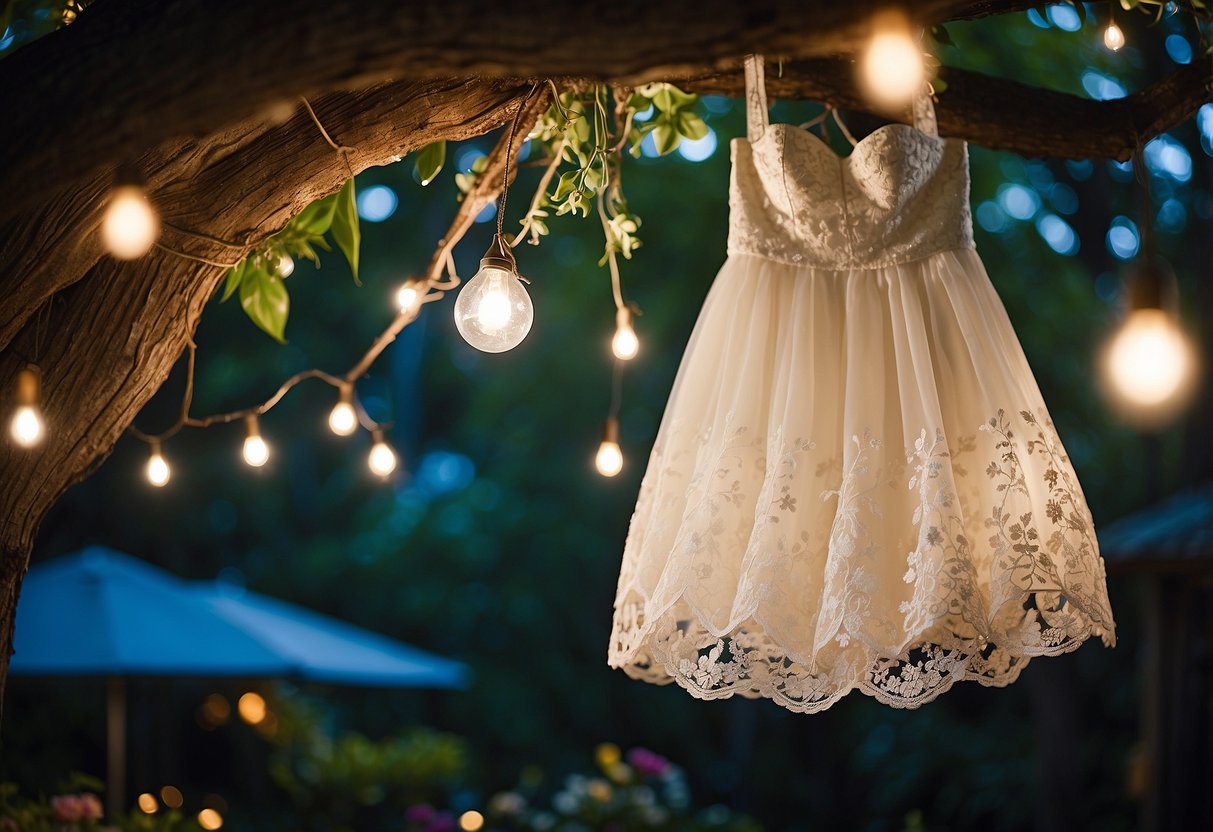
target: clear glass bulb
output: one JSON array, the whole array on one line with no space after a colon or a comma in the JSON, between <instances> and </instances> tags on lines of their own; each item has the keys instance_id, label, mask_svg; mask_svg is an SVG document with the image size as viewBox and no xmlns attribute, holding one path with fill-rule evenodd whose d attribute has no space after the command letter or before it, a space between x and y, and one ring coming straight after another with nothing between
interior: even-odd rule
<instances>
[{"instance_id":1,"label":"clear glass bulb","mask_svg":"<svg viewBox=\"0 0 1213 832\"><path fill-rule=\"evenodd\" d=\"M605 477L613 477L621 472L623 465L623 457L621 449L618 443L610 440L603 440L599 447L595 459L595 465L598 473Z\"/></svg>"},{"instance_id":2,"label":"clear glass bulb","mask_svg":"<svg viewBox=\"0 0 1213 832\"><path fill-rule=\"evenodd\" d=\"M146 467L146 475L149 482L156 487L163 487L168 483L171 477L171 469L163 455L157 450L152 452Z\"/></svg>"},{"instance_id":3,"label":"clear glass bulb","mask_svg":"<svg viewBox=\"0 0 1213 832\"><path fill-rule=\"evenodd\" d=\"M1103 39L1105 47L1112 51L1119 51L1125 44L1125 37L1123 32L1115 22L1110 22L1104 32Z\"/></svg>"},{"instance_id":4,"label":"clear glass bulb","mask_svg":"<svg viewBox=\"0 0 1213 832\"><path fill-rule=\"evenodd\" d=\"M926 79L926 68L922 50L906 17L898 12L884 12L873 20L873 35L862 56L860 64L860 79L865 95L877 106L888 109L902 108L910 104L922 89Z\"/></svg>"},{"instance_id":5,"label":"clear glass bulb","mask_svg":"<svg viewBox=\"0 0 1213 832\"><path fill-rule=\"evenodd\" d=\"M277 266L278 274L283 278L289 277L293 272L295 268L295 262L288 252L282 252L279 258Z\"/></svg>"},{"instance_id":6,"label":"clear glass bulb","mask_svg":"<svg viewBox=\"0 0 1213 832\"><path fill-rule=\"evenodd\" d=\"M32 405L24 405L17 408L10 423L11 436L18 445L28 448L34 446L40 442L44 434L44 427L38 408Z\"/></svg>"},{"instance_id":7,"label":"clear glass bulb","mask_svg":"<svg viewBox=\"0 0 1213 832\"><path fill-rule=\"evenodd\" d=\"M1156 307L1132 310L1110 342L1105 361L1105 369L1114 391L1130 405L1147 408L1165 405L1183 391L1192 369L1193 361L1191 346L1170 314Z\"/></svg>"},{"instance_id":8,"label":"clear glass bulb","mask_svg":"<svg viewBox=\"0 0 1213 832\"><path fill-rule=\"evenodd\" d=\"M336 404L330 412L328 419L329 426L333 433L339 436L349 436L357 429L357 415L351 403L343 399Z\"/></svg>"},{"instance_id":9,"label":"clear glass bulb","mask_svg":"<svg viewBox=\"0 0 1213 832\"><path fill-rule=\"evenodd\" d=\"M639 348L639 339L631 323L631 312L625 308L617 310L617 327L612 340L612 352L616 358L625 361L630 360L638 354Z\"/></svg>"},{"instance_id":10,"label":"clear glass bulb","mask_svg":"<svg viewBox=\"0 0 1213 832\"><path fill-rule=\"evenodd\" d=\"M247 464L253 467L262 467L268 460L271 453L267 444L260 435L247 437L244 441L242 452L244 460Z\"/></svg>"},{"instance_id":11,"label":"clear glass bulb","mask_svg":"<svg viewBox=\"0 0 1213 832\"><path fill-rule=\"evenodd\" d=\"M108 251L117 259L128 260L139 258L148 252L159 235L160 225L158 214L147 198L142 188L132 185L124 185L114 189L102 221L102 239Z\"/></svg>"},{"instance_id":12,"label":"clear glass bulb","mask_svg":"<svg viewBox=\"0 0 1213 832\"><path fill-rule=\"evenodd\" d=\"M386 478L396 469L398 461L396 453L385 439L381 431L377 430L373 432L373 444L368 457L368 466L373 473L382 478Z\"/></svg>"},{"instance_id":13,"label":"clear glass bulb","mask_svg":"<svg viewBox=\"0 0 1213 832\"><path fill-rule=\"evenodd\" d=\"M482 265L481 269L461 290L454 306L455 323L462 337L472 346L484 352L499 353L515 348L528 334L533 323L533 307L528 294L516 274L499 267Z\"/></svg>"}]
</instances>

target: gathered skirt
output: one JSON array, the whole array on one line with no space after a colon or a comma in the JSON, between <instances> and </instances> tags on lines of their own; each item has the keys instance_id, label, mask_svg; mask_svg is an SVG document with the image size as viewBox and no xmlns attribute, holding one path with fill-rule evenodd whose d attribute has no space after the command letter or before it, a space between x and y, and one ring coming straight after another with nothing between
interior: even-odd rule
<instances>
[{"instance_id":1,"label":"gathered skirt","mask_svg":"<svg viewBox=\"0 0 1213 832\"><path fill-rule=\"evenodd\" d=\"M750 255L730 255L714 284L689 342L648 464L625 547L608 656L609 664L652 684L676 682L697 697L763 696L797 712L822 711L854 688L896 707L916 707L966 678L997 687L1013 682L1031 657L1067 652L1094 634L1111 646L1115 631L1091 515L1011 324L976 252L960 249L888 267L839 271L794 266Z\"/></svg>"}]
</instances>

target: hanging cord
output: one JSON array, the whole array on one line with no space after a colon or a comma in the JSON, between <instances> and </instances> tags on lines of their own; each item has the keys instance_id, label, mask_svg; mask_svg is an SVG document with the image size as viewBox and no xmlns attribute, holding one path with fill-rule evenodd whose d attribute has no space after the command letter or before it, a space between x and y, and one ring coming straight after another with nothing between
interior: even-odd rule
<instances>
[{"instance_id":1,"label":"hanging cord","mask_svg":"<svg viewBox=\"0 0 1213 832\"><path fill-rule=\"evenodd\" d=\"M497 235L503 236L503 224L509 186L509 178L513 153L513 145L519 120L523 111L539 87L538 83L533 85L531 89L519 104L512 119L508 140L507 140L503 171L502 184L499 195L497 215Z\"/></svg>"},{"instance_id":2,"label":"hanging cord","mask_svg":"<svg viewBox=\"0 0 1213 832\"><path fill-rule=\"evenodd\" d=\"M621 406L622 392L623 366L624 362L616 357L613 366L611 402L609 412L609 418L613 419L617 419Z\"/></svg>"},{"instance_id":3,"label":"hanging cord","mask_svg":"<svg viewBox=\"0 0 1213 832\"><path fill-rule=\"evenodd\" d=\"M1141 226L1140 230L1142 254L1146 260L1151 260L1155 254L1155 249L1153 229L1153 203L1151 187L1151 176L1146 163L1144 147L1138 137L1136 151L1133 157L1133 165L1135 177L1140 187L1140 218Z\"/></svg>"}]
</instances>

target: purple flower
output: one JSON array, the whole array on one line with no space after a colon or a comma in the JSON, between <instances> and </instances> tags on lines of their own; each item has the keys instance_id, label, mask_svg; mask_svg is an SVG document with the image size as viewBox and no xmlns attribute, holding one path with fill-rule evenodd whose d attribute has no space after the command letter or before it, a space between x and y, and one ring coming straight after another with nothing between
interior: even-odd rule
<instances>
[{"instance_id":1,"label":"purple flower","mask_svg":"<svg viewBox=\"0 0 1213 832\"><path fill-rule=\"evenodd\" d=\"M434 818L436 813L434 808L428 804L417 804L407 808L405 812L405 820L411 823L427 824Z\"/></svg>"},{"instance_id":2,"label":"purple flower","mask_svg":"<svg viewBox=\"0 0 1213 832\"><path fill-rule=\"evenodd\" d=\"M667 773L671 766L667 759L653 752L643 748L638 747L630 750L627 754L627 761L642 777L659 777Z\"/></svg>"}]
</instances>

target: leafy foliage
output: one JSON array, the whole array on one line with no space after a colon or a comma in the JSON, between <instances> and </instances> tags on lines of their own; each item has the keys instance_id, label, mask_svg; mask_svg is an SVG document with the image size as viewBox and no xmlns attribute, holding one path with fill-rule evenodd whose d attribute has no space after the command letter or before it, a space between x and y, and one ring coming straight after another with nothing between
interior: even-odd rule
<instances>
[{"instance_id":1,"label":"leafy foliage","mask_svg":"<svg viewBox=\"0 0 1213 832\"><path fill-rule=\"evenodd\" d=\"M221 298L224 302L238 292L242 309L253 323L280 343L285 343L285 329L290 309L290 300L285 281L293 272L296 258L308 259L318 267L321 262L317 250L332 251L326 236L330 236L344 255L354 279L358 283L361 235L354 180L350 179L336 193L312 203L288 223L286 227L259 246L227 273Z\"/></svg>"}]
</instances>

